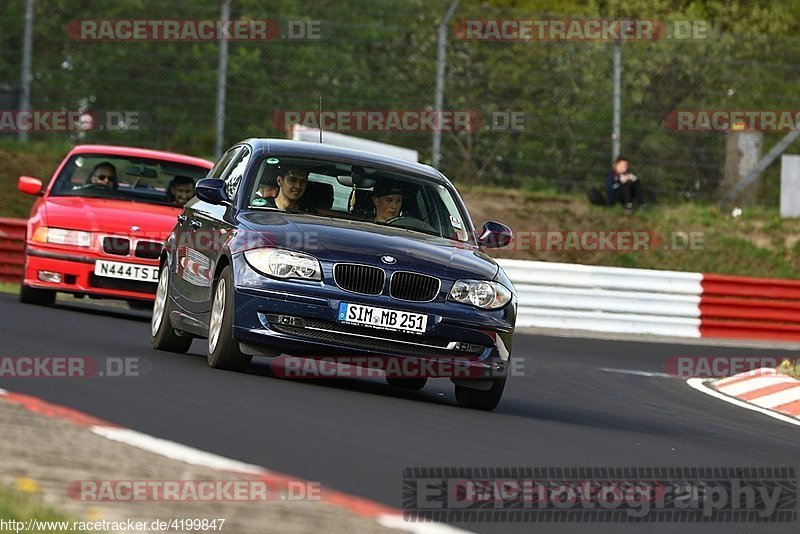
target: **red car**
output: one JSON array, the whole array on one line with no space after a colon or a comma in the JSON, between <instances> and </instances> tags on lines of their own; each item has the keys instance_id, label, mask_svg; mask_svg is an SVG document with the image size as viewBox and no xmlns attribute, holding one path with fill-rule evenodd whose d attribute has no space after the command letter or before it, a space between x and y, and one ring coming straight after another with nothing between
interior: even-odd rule
<instances>
[{"instance_id":1,"label":"red car","mask_svg":"<svg viewBox=\"0 0 800 534\"><path fill-rule=\"evenodd\" d=\"M59 166L45 190L40 179L25 176L19 177L18 190L39 197L32 208L27 227L25 267L20 294L21 302L45 305L54 303L56 292L66 292L81 297L124 299L133 307L150 307L155 295L158 279L158 260L163 243L174 226L184 203L194 195L194 182L206 176L213 163L206 160L174 153L119 146L84 145L73 148Z\"/></svg>"}]
</instances>

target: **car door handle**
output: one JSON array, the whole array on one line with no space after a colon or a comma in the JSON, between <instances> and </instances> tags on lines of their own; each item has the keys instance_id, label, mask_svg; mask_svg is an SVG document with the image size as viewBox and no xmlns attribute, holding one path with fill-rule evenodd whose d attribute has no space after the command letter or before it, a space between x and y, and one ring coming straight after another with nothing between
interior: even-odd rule
<instances>
[{"instance_id":1,"label":"car door handle","mask_svg":"<svg viewBox=\"0 0 800 534\"><path fill-rule=\"evenodd\" d=\"M201 221L194 219L193 218L190 222L190 226L195 229L197 229L201 227L202 225Z\"/></svg>"},{"instance_id":2,"label":"car door handle","mask_svg":"<svg viewBox=\"0 0 800 534\"><path fill-rule=\"evenodd\" d=\"M187 220L187 216L183 214L181 214L177 216L177 218L178 222L182 224L186 222Z\"/></svg>"}]
</instances>

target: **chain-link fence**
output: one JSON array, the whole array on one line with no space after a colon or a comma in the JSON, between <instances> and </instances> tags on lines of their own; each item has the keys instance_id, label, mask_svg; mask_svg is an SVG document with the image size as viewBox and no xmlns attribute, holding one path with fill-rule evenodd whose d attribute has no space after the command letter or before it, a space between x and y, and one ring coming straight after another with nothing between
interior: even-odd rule
<instances>
[{"instance_id":1,"label":"chain-link fence","mask_svg":"<svg viewBox=\"0 0 800 534\"><path fill-rule=\"evenodd\" d=\"M613 39L587 36L516 40L505 35L465 35L468 21L562 20L565 16L462 2L449 26L444 110L480 118L468 128L443 129L441 169L456 182L578 192L601 183L612 157L613 83ZM387 112L430 110L434 103L438 24L451 1L355 0L309 4L295 0L265 3L255 0L230 0L231 18L237 21L270 19L277 29L267 38L228 41L224 147L249 136L286 136L287 117L314 117L323 96L323 109L352 117L360 112L381 111L383 120L368 128L357 129L338 119L333 129L418 150L422 161L431 161L431 130L421 125L387 124ZM173 1L35 0L30 108L36 110L75 110L100 116L99 125L82 132L31 132L28 138L39 141L67 135L77 142L132 144L213 157L218 89L219 42L214 39L138 39L104 35L98 22L175 20L196 21L219 19L222 0ZM726 180L727 133L675 130L665 118L680 110L796 110L800 83L800 38L722 33L709 31L621 41L621 149L653 198L668 202L691 198L714 202L732 184ZM26 0L5 0L0 19L0 108L7 111L18 105ZM753 194L763 205L778 205L778 163L763 174ZM764 133L762 154L782 138L786 131ZM671 29L681 20L651 16L658 26ZM87 20L96 24L87 34L81 33Z\"/></svg>"}]
</instances>

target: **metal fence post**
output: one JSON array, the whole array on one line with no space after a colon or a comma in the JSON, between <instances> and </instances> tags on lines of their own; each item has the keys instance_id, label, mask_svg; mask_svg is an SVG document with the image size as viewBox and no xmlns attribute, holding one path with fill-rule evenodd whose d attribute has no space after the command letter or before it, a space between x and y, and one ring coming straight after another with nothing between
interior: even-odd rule
<instances>
[{"instance_id":1,"label":"metal fence post","mask_svg":"<svg viewBox=\"0 0 800 534\"><path fill-rule=\"evenodd\" d=\"M32 46L34 13L34 0L27 0L25 14L25 22L23 42L21 84L21 94L19 106L19 111L29 110L30 106L30 90L32 77L31 72ZM20 130L18 134L18 140L21 142L26 142L28 138L28 132L24 130Z\"/></svg>"},{"instance_id":2,"label":"metal fence post","mask_svg":"<svg viewBox=\"0 0 800 534\"><path fill-rule=\"evenodd\" d=\"M438 127L434 129L432 143L432 165L437 168L441 159L441 115L443 104L443 95L444 91L447 35L447 26L450 19L453 15L459 3L459 0L453 0L438 27L438 49L437 56L436 77L435 100L434 109Z\"/></svg>"},{"instance_id":3,"label":"metal fence post","mask_svg":"<svg viewBox=\"0 0 800 534\"><path fill-rule=\"evenodd\" d=\"M614 66L613 83L613 122L612 145L612 161L616 159L620 154L621 136L621 44L620 40L616 40L613 45L613 62Z\"/></svg>"},{"instance_id":4,"label":"metal fence post","mask_svg":"<svg viewBox=\"0 0 800 534\"><path fill-rule=\"evenodd\" d=\"M228 41L220 32L219 43L219 48L216 103L216 123L215 146L214 153L215 159L219 159L222 153L224 132L225 116L226 85L227 77ZM221 20L226 22L230 17L230 10L231 0L223 0L221 8Z\"/></svg>"}]
</instances>

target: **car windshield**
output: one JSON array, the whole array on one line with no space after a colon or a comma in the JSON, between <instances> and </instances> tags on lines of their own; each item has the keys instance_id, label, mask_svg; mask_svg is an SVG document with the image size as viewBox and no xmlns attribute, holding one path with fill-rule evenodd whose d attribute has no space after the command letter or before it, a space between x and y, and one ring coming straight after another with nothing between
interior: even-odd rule
<instances>
[{"instance_id":1,"label":"car windshield","mask_svg":"<svg viewBox=\"0 0 800 534\"><path fill-rule=\"evenodd\" d=\"M250 208L294 211L340 219L355 220L396 227L464 242L469 241L471 224L466 213L462 212L452 190L444 185L419 176L338 162L267 156L254 166L247 201Z\"/></svg>"},{"instance_id":2,"label":"car windshield","mask_svg":"<svg viewBox=\"0 0 800 534\"><path fill-rule=\"evenodd\" d=\"M194 184L197 180L205 177L208 172L206 168L160 160L96 154L82 154L71 157L64 166L51 190L51 196L75 196L113 199L179 206L183 205L194 196Z\"/></svg>"}]
</instances>

